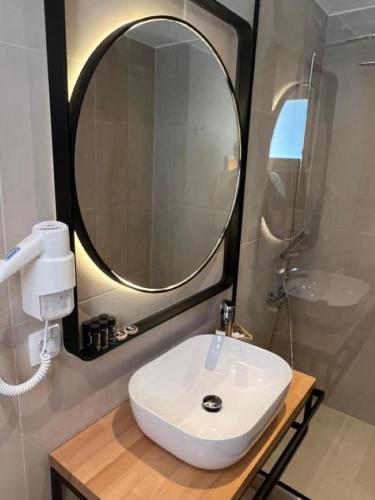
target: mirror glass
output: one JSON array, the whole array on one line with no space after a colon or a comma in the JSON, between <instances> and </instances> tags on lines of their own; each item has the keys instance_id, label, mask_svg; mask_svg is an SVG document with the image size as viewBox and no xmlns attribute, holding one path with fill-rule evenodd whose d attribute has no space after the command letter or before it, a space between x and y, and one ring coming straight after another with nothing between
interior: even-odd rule
<instances>
[{"instance_id":1,"label":"mirror glass","mask_svg":"<svg viewBox=\"0 0 375 500\"><path fill-rule=\"evenodd\" d=\"M184 23L165 19L155 19L137 23L120 35L94 64L94 71L84 68L83 72L89 72L89 78L81 78L76 85L85 85L85 92L79 111L74 148L75 180L81 230L78 235L84 245L91 246L99 264L122 281L137 288L159 290L172 288L188 280L202 268L219 246L233 210L239 181L240 149L240 133L237 109L228 77L214 51L196 31Z\"/></svg>"}]
</instances>

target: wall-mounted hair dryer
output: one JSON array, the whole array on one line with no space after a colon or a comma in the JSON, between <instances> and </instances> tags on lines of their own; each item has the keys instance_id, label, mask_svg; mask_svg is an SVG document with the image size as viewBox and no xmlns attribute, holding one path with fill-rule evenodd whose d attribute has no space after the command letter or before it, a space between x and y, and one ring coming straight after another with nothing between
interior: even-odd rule
<instances>
[{"instance_id":1,"label":"wall-mounted hair dryer","mask_svg":"<svg viewBox=\"0 0 375 500\"><path fill-rule=\"evenodd\" d=\"M32 229L32 233L7 253L0 262L0 283L21 270L21 279L23 310L29 315L45 322L44 340L41 355L41 364L38 370L30 380L22 384L16 385L9 385L0 378L0 394L15 396L28 391L40 382L47 372L52 359L46 350L48 327L48 321L63 318L72 312L74 308L75 269L74 260L74 255L70 250L68 226L63 223L55 221L47 221L35 225Z\"/></svg>"},{"instance_id":2,"label":"wall-mounted hair dryer","mask_svg":"<svg viewBox=\"0 0 375 500\"><path fill-rule=\"evenodd\" d=\"M75 284L74 256L70 249L68 228L64 223L53 221L47 221L35 225L32 229L32 233L8 252L0 262L0 283L18 271L21 271L21 277L23 308L27 314L40 320L52 320L61 318L71 313L74 307L74 296L73 291Z\"/></svg>"}]
</instances>

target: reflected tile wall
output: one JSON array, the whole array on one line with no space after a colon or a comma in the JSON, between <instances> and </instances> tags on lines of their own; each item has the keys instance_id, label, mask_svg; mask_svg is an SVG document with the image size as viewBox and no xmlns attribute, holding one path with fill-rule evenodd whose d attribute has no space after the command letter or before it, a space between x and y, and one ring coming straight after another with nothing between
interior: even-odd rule
<instances>
[{"instance_id":1,"label":"reflected tile wall","mask_svg":"<svg viewBox=\"0 0 375 500\"><path fill-rule=\"evenodd\" d=\"M152 194L151 189L153 154L154 52L152 48L130 39L122 38L110 48L98 66L89 85L84 101L78 124L75 158L76 185L82 216L90 237L103 260L116 272L123 277L138 276L140 285L148 286L150 271L150 226Z\"/></svg>"},{"instance_id":2,"label":"reflected tile wall","mask_svg":"<svg viewBox=\"0 0 375 500\"><path fill-rule=\"evenodd\" d=\"M160 287L182 280L203 264L224 228L232 203L236 185L238 171L226 171L225 158L231 155L235 156L237 125L232 110L232 103L225 78L214 57L197 42L156 49L155 118L155 136L154 147L152 245L151 253L153 286ZM193 236L197 231L202 237L192 245ZM220 102L221 106L215 106L215 102Z\"/></svg>"}]
</instances>

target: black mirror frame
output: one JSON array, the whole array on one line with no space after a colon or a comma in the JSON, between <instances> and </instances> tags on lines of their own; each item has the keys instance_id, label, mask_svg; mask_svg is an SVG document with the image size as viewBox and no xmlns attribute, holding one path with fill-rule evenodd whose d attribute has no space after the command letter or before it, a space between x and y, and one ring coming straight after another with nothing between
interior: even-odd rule
<instances>
[{"instance_id":1,"label":"black mirror frame","mask_svg":"<svg viewBox=\"0 0 375 500\"><path fill-rule=\"evenodd\" d=\"M110 278L120 284L145 293L161 293L177 289L193 279L209 264L223 241L235 209L242 173L242 139L237 98L229 74L220 56L207 38L198 30L186 21L170 16L163 15L149 17L134 21L120 27L107 36L95 49L86 62L80 73L70 98L69 108L70 112L70 138L71 164L74 172L75 168L75 153L77 131L83 102L92 77L105 54L117 41L121 37L138 24L154 20L162 20L179 22L184 26L193 30L204 42L209 47L221 66L233 101L238 128L237 132L240 145L240 158L238 175L233 203L224 228L214 246L207 257L198 268L185 278L162 289L155 289L144 287L128 281L115 273L101 257L92 241L88 232L80 209L76 183L73 175L72 195L74 227L78 237L88 255L98 268Z\"/></svg>"},{"instance_id":2,"label":"black mirror frame","mask_svg":"<svg viewBox=\"0 0 375 500\"><path fill-rule=\"evenodd\" d=\"M254 31L248 22L215 0L191 0L206 11L230 25L236 30L238 39L236 80L235 85L235 96L237 101L241 131L241 172L237 200L224 240L224 256L223 275L218 283L136 322L139 329L139 335L199 304L229 288L232 287L232 299L235 303L237 287L237 278L240 248L242 215L249 131L250 109L255 53L255 38ZM74 253L74 240L73 235L77 218L75 208L74 177L71 142L72 133L69 112L66 47L65 16L64 0L44 0L45 14L48 72L50 96L51 125L54 167L57 219L67 224L70 228L71 248ZM67 350L85 361L89 361L103 355L129 341L132 337L111 347L105 351L91 354L87 354L81 351L80 330L78 317L77 292L75 288L75 297L76 307L70 315L63 319L64 345ZM257 23L260 0L256 0L254 27ZM168 16L154 16L158 18L168 18Z\"/></svg>"}]
</instances>

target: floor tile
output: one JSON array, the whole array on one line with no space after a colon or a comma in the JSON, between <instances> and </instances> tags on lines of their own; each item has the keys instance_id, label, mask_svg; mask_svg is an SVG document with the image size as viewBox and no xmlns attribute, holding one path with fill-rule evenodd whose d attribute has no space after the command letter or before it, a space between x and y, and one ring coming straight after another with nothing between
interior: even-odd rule
<instances>
[{"instance_id":1,"label":"floor tile","mask_svg":"<svg viewBox=\"0 0 375 500\"><path fill-rule=\"evenodd\" d=\"M319 410L312 421L308 434L282 477L282 481L304 494L311 497L315 500L323 500L331 498L368 500L366 498L375 498L375 481L374 477L375 463L375 427L327 406L323 405ZM267 463L264 469L269 470L276 461L293 432L290 431Z\"/></svg>"}]
</instances>

